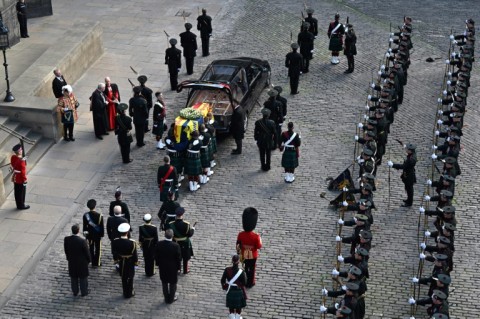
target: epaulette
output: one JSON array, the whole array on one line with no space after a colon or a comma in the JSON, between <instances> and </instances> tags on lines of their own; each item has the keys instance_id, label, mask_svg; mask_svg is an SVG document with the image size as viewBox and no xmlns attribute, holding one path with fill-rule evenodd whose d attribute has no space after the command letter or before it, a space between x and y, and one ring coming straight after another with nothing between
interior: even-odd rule
<instances>
[{"instance_id":1,"label":"epaulette","mask_svg":"<svg viewBox=\"0 0 480 319\"><path fill-rule=\"evenodd\" d=\"M193 141L192 145L193 144L195 146L199 144L199 142L200 141L197 140Z\"/></svg>"}]
</instances>

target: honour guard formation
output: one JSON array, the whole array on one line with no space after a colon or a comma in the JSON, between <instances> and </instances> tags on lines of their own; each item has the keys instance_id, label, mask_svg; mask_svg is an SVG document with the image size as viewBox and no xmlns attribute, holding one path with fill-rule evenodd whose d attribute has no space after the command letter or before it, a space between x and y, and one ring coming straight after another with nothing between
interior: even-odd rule
<instances>
[{"instance_id":1,"label":"honour guard formation","mask_svg":"<svg viewBox=\"0 0 480 319\"><path fill-rule=\"evenodd\" d=\"M458 222L457 196L462 194L458 184L467 100L475 57L475 21L467 18L464 32L448 34L449 47L439 94L431 102L436 104L434 127L426 149L424 136L412 136L392 124L406 115L404 100L409 72L420 67L413 41L416 29L410 16L403 16L403 24L393 31L391 26L379 63L372 58L367 65L359 58L366 35L360 21L334 11L324 12L304 5L299 33L281 48L277 63L260 67L255 60L244 68L245 58L234 58L238 72L229 74L231 66L211 63L205 72L199 70L206 60L217 54L217 30L213 39L212 19L205 8L197 8L196 25L203 55L197 59L197 37L185 11L181 11L184 31L172 38L165 30L168 45L161 63L168 73L167 93L152 89L159 83L130 66L139 83L131 82L131 98L121 101L119 86L108 77L89 96L95 137L100 144L113 131L119 146L117 175L129 184L117 188L107 203L108 215L102 213L101 193L81 203L89 209L67 226L69 236L62 237L65 256L64 268L68 274L72 301L108 299L92 287L106 279L118 288L108 293L125 301L121 310L129 317L138 313L128 308L137 302L161 304L150 312L138 312L139 316L155 315L176 318L176 308L188 308L189 298L222 293L222 316L231 319L254 318L325 318L366 319L370 318L453 319L456 305L450 301L455 290L452 286L463 277L454 269L455 236L462 227ZM329 223L317 225L305 214L321 214L307 206L312 194L318 195L320 175L299 165L321 165L328 148L321 130L305 123L304 103L330 107L345 102L341 97L329 100L336 92L324 92L325 100L317 101L313 91L324 89L312 86L320 70L353 81L373 68L373 74L362 99L351 111L356 133L348 141L354 143L349 166L335 178L328 178L327 190L336 197L327 206L336 213ZM379 261L376 251L391 249L396 255L389 262L414 256L415 263L400 280L409 291L396 291L388 285L390 274L379 289L397 297L397 303L404 304L404 313L384 313L377 316L369 290L380 282L372 266ZM55 68L52 89L57 100L56 109L63 126L63 141L73 142L79 102L60 70ZM415 251L394 251L387 242L374 242L386 231L384 215L416 227L417 233L405 233L419 243ZM17 210L27 210L26 198L27 172L23 143L14 146L10 162ZM306 307L315 308L308 316L292 306L292 311L251 315L250 309L262 303L261 297L272 293L288 306L293 293L305 299ZM326 262L313 266L317 278L306 278L298 264L309 262L292 245L277 243L268 233L290 237ZM137 178L148 179L145 166L153 172L155 205L154 211L145 198L150 190L135 184ZM271 245L278 245L295 256L286 269L277 267L283 257L269 250ZM265 197L260 202L236 192L232 184L244 184ZM338 114L318 121L318 126L333 120L332 135L337 135L337 126L352 124ZM299 286L284 293L259 290L273 284L265 278L275 278L282 287ZM188 88L186 106L178 112L172 96ZM292 224L287 231L269 219L269 210L282 217L280 222ZM289 219L286 211L294 209L304 218L301 225ZM301 296L301 285L314 287L315 295ZM216 292L198 289L209 284L212 277L216 278ZM221 307L212 296L210 300L201 300L208 309ZM316 230L316 239L300 228L306 223ZM19 15L23 37L27 37L26 18ZM210 262L211 255L220 255L225 267ZM247 161L254 173L242 171L241 161ZM283 72L283 80L275 74L276 86L270 82L272 72ZM388 202L379 201L378 190L388 193ZM269 77L255 88L252 84L266 73ZM326 247L319 244L319 237L332 239ZM182 81L183 76L202 78L198 81ZM318 157L303 157L303 151L315 153ZM255 110L246 107L245 100L258 106ZM231 153L221 142L236 146ZM404 152L402 160L390 154ZM145 299L152 286L156 294ZM225 133L232 134L233 141L225 140ZM290 272L298 274L296 281L288 276ZM193 293L183 288L191 285L196 289ZM313 191L301 188L306 184L313 186ZM309 144L313 135L318 145ZM222 27L221 21L215 20L215 27ZM427 58L428 64L441 58ZM285 55L284 49L288 44L291 50ZM416 218L406 218L414 210ZM320 197L326 199L327 192L320 192ZM339 72L338 63L347 66ZM85 310L81 315L94 316ZM273 202L283 203L280 209Z\"/></svg>"}]
</instances>

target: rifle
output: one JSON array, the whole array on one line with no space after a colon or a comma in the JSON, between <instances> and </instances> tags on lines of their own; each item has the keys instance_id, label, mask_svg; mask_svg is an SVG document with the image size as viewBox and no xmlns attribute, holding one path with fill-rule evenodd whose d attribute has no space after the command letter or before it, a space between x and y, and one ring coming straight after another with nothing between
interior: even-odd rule
<instances>
[{"instance_id":1,"label":"rifle","mask_svg":"<svg viewBox=\"0 0 480 319\"><path fill-rule=\"evenodd\" d=\"M131 65L130 68L134 73L136 75L138 75L138 73Z\"/></svg>"},{"instance_id":2,"label":"rifle","mask_svg":"<svg viewBox=\"0 0 480 319\"><path fill-rule=\"evenodd\" d=\"M186 19L185 10L182 11L182 15L184 22L185 23L186 23Z\"/></svg>"},{"instance_id":3,"label":"rifle","mask_svg":"<svg viewBox=\"0 0 480 319\"><path fill-rule=\"evenodd\" d=\"M132 88L135 87L134 83L128 78L129 83L131 84Z\"/></svg>"},{"instance_id":4,"label":"rifle","mask_svg":"<svg viewBox=\"0 0 480 319\"><path fill-rule=\"evenodd\" d=\"M166 31L164 29L164 32L167 38L167 43L169 46L169 39L170 37Z\"/></svg>"}]
</instances>

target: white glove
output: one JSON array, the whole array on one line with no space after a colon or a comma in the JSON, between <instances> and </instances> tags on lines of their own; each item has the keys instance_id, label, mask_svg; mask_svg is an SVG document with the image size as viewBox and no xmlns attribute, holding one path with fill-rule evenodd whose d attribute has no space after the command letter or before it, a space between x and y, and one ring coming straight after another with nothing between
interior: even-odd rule
<instances>
[{"instance_id":1,"label":"white glove","mask_svg":"<svg viewBox=\"0 0 480 319\"><path fill-rule=\"evenodd\" d=\"M363 124L362 123L358 123L358 128L361 128L359 129L363 128Z\"/></svg>"},{"instance_id":2,"label":"white glove","mask_svg":"<svg viewBox=\"0 0 480 319\"><path fill-rule=\"evenodd\" d=\"M437 124L442 125L443 123L443 121L439 119L437 122Z\"/></svg>"},{"instance_id":3,"label":"white glove","mask_svg":"<svg viewBox=\"0 0 480 319\"><path fill-rule=\"evenodd\" d=\"M437 101L438 103L442 103L442 99L440 98L438 98Z\"/></svg>"},{"instance_id":4,"label":"white glove","mask_svg":"<svg viewBox=\"0 0 480 319\"><path fill-rule=\"evenodd\" d=\"M449 38L452 40L454 40L454 35L452 33L452 36L451 34Z\"/></svg>"},{"instance_id":5,"label":"white glove","mask_svg":"<svg viewBox=\"0 0 480 319\"><path fill-rule=\"evenodd\" d=\"M394 35L394 33L390 33L390 37L393 37Z\"/></svg>"},{"instance_id":6,"label":"white glove","mask_svg":"<svg viewBox=\"0 0 480 319\"><path fill-rule=\"evenodd\" d=\"M443 111L442 110L438 110L438 113L439 115L443 115Z\"/></svg>"},{"instance_id":7,"label":"white glove","mask_svg":"<svg viewBox=\"0 0 480 319\"><path fill-rule=\"evenodd\" d=\"M413 283L418 283L419 281L419 279L415 277L413 277L412 280Z\"/></svg>"},{"instance_id":8,"label":"white glove","mask_svg":"<svg viewBox=\"0 0 480 319\"><path fill-rule=\"evenodd\" d=\"M375 84L373 82L371 85L371 88L375 88Z\"/></svg>"},{"instance_id":9,"label":"white glove","mask_svg":"<svg viewBox=\"0 0 480 319\"><path fill-rule=\"evenodd\" d=\"M424 250L426 247L426 245L423 241L420 245L420 247Z\"/></svg>"},{"instance_id":10,"label":"white glove","mask_svg":"<svg viewBox=\"0 0 480 319\"><path fill-rule=\"evenodd\" d=\"M343 201L342 204L342 206L347 207L348 206L348 202L347 201Z\"/></svg>"},{"instance_id":11,"label":"white glove","mask_svg":"<svg viewBox=\"0 0 480 319\"><path fill-rule=\"evenodd\" d=\"M366 104L364 108L366 108L364 109L368 111L369 109L370 111L370 107L367 105Z\"/></svg>"},{"instance_id":12,"label":"white glove","mask_svg":"<svg viewBox=\"0 0 480 319\"><path fill-rule=\"evenodd\" d=\"M370 119L369 118L369 116L365 114L364 114L363 118L366 120Z\"/></svg>"},{"instance_id":13,"label":"white glove","mask_svg":"<svg viewBox=\"0 0 480 319\"><path fill-rule=\"evenodd\" d=\"M440 131L436 130L435 133L436 136L439 136L440 135Z\"/></svg>"},{"instance_id":14,"label":"white glove","mask_svg":"<svg viewBox=\"0 0 480 319\"><path fill-rule=\"evenodd\" d=\"M432 184L432 182L429 178L426 183L427 185L431 186Z\"/></svg>"},{"instance_id":15,"label":"white glove","mask_svg":"<svg viewBox=\"0 0 480 319\"><path fill-rule=\"evenodd\" d=\"M359 159L357 162L360 164L364 163L364 159Z\"/></svg>"},{"instance_id":16,"label":"white glove","mask_svg":"<svg viewBox=\"0 0 480 319\"><path fill-rule=\"evenodd\" d=\"M425 213L425 210L423 206L422 205L419 209L419 211L421 214Z\"/></svg>"},{"instance_id":17,"label":"white glove","mask_svg":"<svg viewBox=\"0 0 480 319\"><path fill-rule=\"evenodd\" d=\"M325 288L323 288L322 291L322 295L327 296L328 294L328 290Z\"/></svg>"},{"instance_id":18,"label":"white glove","mask_svg":"<svg viewBox=\"0 0 480 319\"><path fill-rule=\"evenodd\" d=\"M315 52L313 51L315 50L311 50L311 53Z\"/></svg>"},{"instance_id":19,"label":"white glove","mask_svg":"<svg viewBox=\"0 0 480 319\"><path fill-rule=\"evenodd\" d=\"M380 77L382 75L382 71L378 71L377 73Z\"/></svg>"},{"instance_id":20,"label":"white glove","mask_svg":"<svg viewBox=\"0 0 480 319\"><path fill-rule=\"evenodd\" d=\"M410 305L414 305L416 302L416 300L412 297L410 297L408 301Z\"/></svg>"},{"instance_id":21,"label":"white glove","mask_svg":"<svg viewBox=\"0 0 480 319\"><path fill-rule=\"evenodd\" d=\"M343 225L344 223L344 222L341 218L339 219L338 220L338 224Z\"/></svg>"},{"instance_id":22,"label":"white glove","mask_svg":"<svg viewBox=\"0 0 480 319\"><path fill-rule=\"evenodd\" d=\"M337 258L338 261L340 262L344 262L344 257L341 255L340 254Z\"/></svg>"},{"instance_id":23,"label":"white glove","mask_svg":"<svg viewBox=\"0 0 480 319\"><path fill-rule=\"evenodd\" d=\"M387 166L392 167L394 166L392 165L394 165L392 161L389 160L387 163Z\"/></svg>"},{"instance_id":24,"label":"white glove","mask_svg":"<svg viewBox=\"0 0 480 319\"><path fill-rule=\"evenodd\" d=\"M358 141L359 137L358 135L354 135L356 136L354 137L355 141Z\"/></svg>"},{"instance_id":25,"label":"white glove","mask_svg":"<svg viewBox=\"0 0 480 319\"><path fill-rule=\"evenodd\" d=\"M426 201L430 201L431 197L429 195L425 195L424 200Z\"/></svg>"},{"instance_id":26,"label":"white glove","mask_svg":"<svg viewBox=\"0 0 480 319\"><path fill-rule=\"evenodd\" d=\"M446 82L449 87L451 85L451 81L449 80Z\"/></svg>"},{"instance_id":27,"label":"white glove","mask_svg":"<svg viewBox=\"0 0 480 319\"><path fill-rule=\"evenodd\" d=\"M337 242L341 242L342 238L338 235L335 237L335 241Z\"/></svg>"},{"instance_id":28,"label":"white glove","mask_svg":"<svg viewBox=\"0 0 480 319\"><path fill-rule=\"evenodd\" d=\"M342 290L346 291L347 290L347 286L346 285L342 285L341 289L342 287Z\"/></svg>"},{"instance_id":29,"label":"white glove","mask_svg":"<svg viewBox=\"0 0 480 319\"><path fill-rule=\"evenodd\" d=\"M333 269L331 273L333 276L337 276L341 273L335 269Z\"/></svg>"},{"instance_id":30,"label":"white glove","mask_svg":"<svg viewBox=\"0 0 480 319\"><path fill-rule=\"evenodd\" d=\"M320 306L320 311L321 313L325 313L327 310L327 308L323 305Z\"/></svg>"},{"instance_id":31,"label":"white glove","mask_svg":"<svg viewBox=\"0 0 480 319\"><path fill-rule=\"evenodd\" d=\"M335 309L337 309L338 310L340 306L339 303L335 303L334 307L335 305Z\"/></svg>"},{"instance_id":32,"label":"white glove","mask_svg":"<svg viewBox=\"0 0 480 319\"><path fill-rule=\"evenodd\" d=\"M347 192L348 190L348 188L344 186L342 189L343 192Z\"/></svg>"},{"instance_id":33,"label":"white glove","mask_svg":"<svg viewBox=\"0 0 480 319\"><path fill-rule=\"evenodd\" d=\"M380 69L383 70L385 70L385 66L386 65L382 64Z\"/></svg>"},{"instance_id":34,"label":"white glove","mask_svg":"<svg viewBox=\"0 0 480 319\"><path fill-rule=\"evenodd\" d=\"M451 61L447 59L446 61L445 59L445 64L449 64L450 62Z\"/></svg>"},{"instance_id":35,"label":"white glove","mask_svg":"<svg viewBox=\"0 0 480 319\"><path fill-rule=\"evenodd\" d=\"M426 256L424 253L420 253L419 256L419 258L423 260L424 258L425 260Z\"/></svg>"},{"instance_id":36,"label":"white glove","mask_svg":"<svg viewBox=\"0 0 480 319\"><path fill-rule=\"evenodd\" d=\"M369 100L371 100L372 96L370 95L368 95L367 98Z\"/></svg>"},{"instance_id":37,"label":"white glove","mask_svg":"<svg viewBox=\"0 0 480 319\"><path fill-rule=\"evenodd\" d=\"M436 154L432 154L431 156L432 160L436 160L437 159L437 155Z\"/></svg>"},{"instance_id":38,"label":"white glove","mask_svg":"<svg viewBox=\"0 0 480 319\"><path fill-rule=\"evenodd\" d=\"M427 230L427 232L426 230L424 234L425 236L426 237L430 237L431 236L431 232Z\"/></svg>"},{"instance_id":39,"label":"white glove","mask_svg":"<svg viewBox=\"0 0 480 319\"><path fill-rule=\"evenodd\" d=\"M438 146L434 145L432 145L432 149L434 150L438 149Z\"/></svg>"}]
</instances>

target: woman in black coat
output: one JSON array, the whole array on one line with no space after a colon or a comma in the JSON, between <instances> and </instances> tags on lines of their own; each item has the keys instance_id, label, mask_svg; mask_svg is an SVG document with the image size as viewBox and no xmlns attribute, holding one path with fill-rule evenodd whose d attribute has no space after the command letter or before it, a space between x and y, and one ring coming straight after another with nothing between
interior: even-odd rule
<instances>
[{"instance_id":1,"label":"woman in black coat","mask_svg":"<svg viewBox=\"0 0 480 319\"><path fill-rule=\"evenodd\" d=\"M116 119L116 126L115 133L116 133L121 152L123 163L129 163L133 161L130 157L130 145L133 141L133 138L131 134L132 126L132 118L126 115L125 113L128 108L128 105L124 103L119 103L118 108L119 114L117 114Z\"/></svg>"},{"instance_id":2,"label":"woman in black coat","mask_svg":"<svg viewBox=\"0 0 480 319\"><path fill-rule=\"evenodd\" d=\"M348 63L348 69L343 73L352 73L354 70L354 57L357 53L356 44L357 38L354 30L352 25L348 23L347 28L348 32L347 30L345 37L344 50L344 54L346 55Z\"/></svg>"}]
</instances>

